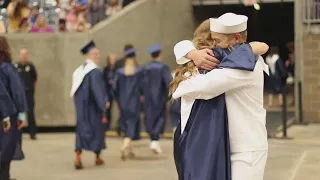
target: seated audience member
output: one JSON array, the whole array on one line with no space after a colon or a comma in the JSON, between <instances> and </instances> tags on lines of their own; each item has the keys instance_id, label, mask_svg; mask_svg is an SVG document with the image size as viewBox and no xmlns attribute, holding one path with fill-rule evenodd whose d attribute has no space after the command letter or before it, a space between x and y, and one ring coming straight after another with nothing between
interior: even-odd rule
<instances>
[{"instance_id":1,"label":"seated audience member","mask_svg":"<svg viewBox=\"0 0 320 180\"><path fill-rule=\"evenodd\" d=\"M67 32L66 24L66 20L64 19L59 19L58 25L59 31L60 32Z\"/></svg>"},{"instance_id":2,"label":"seated audience member","mask_svg":"<svg viewBox=\"0 0 320 180\"><path fill-rule=\"evenodd\" d=\"M40 8L37 4L37 6L33 6L32 8L30 17L29 22L31 27L34 25L37 19L37 18L40 14Z\"/></svg>"},{"instance_id":3,"label":"seated audience member","mask_svg":"<svg viewBox=\"0 0 320 180\"><path fill-rule=\"evenodd\" d=\"M6 33L6 28L5 23L1 18L0 23L0 33Z\"/></svg>"},{"instance_id":4,"label":"seated audience member","mask_svg":"<svg viewBox=\"0 0 320 180\"><path fill-rule=\"evenodd\" d=\"M109 0L108 6L106 12L106 14L108 17L113 15L120 11L122 7L121 6L119 3L119 0Z\"/></svg>"},{"instance_id":5,"label":"seated audience member","mask_svg":"<svg viewBox=\"0 0 320 180\"><path fill-rule=\"evenodd\" d=\"M53 30L51 26L47 24L47 20L46 20L45 16L39 16L37 19L37 20L35 24L31 29L30 32L39 33L48 33L53 32Z\"/></svg>"},{"instance_id":6,"label":"seated audience member","mask_svg":"<svg viewBox=\"0 0 320 180\"><path fill-rule=\"evenodd\" d=\"M29 27L29 23L28 20L30 13L30 11L26 3L22 0L12 0L14 1L10 2L7 8L7 15L9 20L8 31L9 32L15 32L28 31Z\"/></svg>"},{"instance_id":7,"label":"seated audience member","mask_svg":"<svg viewBox=\"0 0 320 180\"><path fill-rule=\"evenodd\" d=\"M87 22L85 18L83 13L80 13L78 16L76 24L72 27L72 32L87 32L91 27L92 26L88 23Z\"/></svg>"},{"instance_id":8,"label":"seated audience member","mask_svg":"<svg viewBox=\"0 0 320 180\"><path fill-rule=\"evenodd\" d=\"M106 18L106 14L105 13L107 5L107 1L105 0L88 0L88 14L87 18L89 23L93 26Z\"/></svg>"},{"instance_id":9,"label":"seated audience member","mask_svg":"<svg viewBox=\"0 0 320 180\"><path fill-rule=\"evenodd\" d=\"M59 0L58 5L57 3L57 7L61 8L60 9L58 16L59 20L61 19L66 20L68 14L73 10L73 6L71 5L72 1L73 0Z\"/></svg>"}]
</instances>

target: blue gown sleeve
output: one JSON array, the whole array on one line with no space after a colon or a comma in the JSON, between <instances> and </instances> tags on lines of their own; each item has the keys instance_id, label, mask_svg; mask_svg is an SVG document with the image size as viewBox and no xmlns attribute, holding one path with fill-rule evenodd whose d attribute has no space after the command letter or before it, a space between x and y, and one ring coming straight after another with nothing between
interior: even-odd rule
<instances>
[{"instance_id":1,"label":"blue gown sleeve","mask_svg":"<svg viewBox=\"0 0 320 180\"><path fill-rule=\"evenodd\" d=\"M162 71L162 78L164 82L166 89L169 89L169 85L172 80L172 77L171 72L168 66L164 66L163 70Z\"/></svg>"},{"instance_id":2,"label":"blue gown sleeve","mask_svg":"<svg viewBox=\"0 0 320 180\"><path fill-rule=\"evenodd\" d=\"M6 117L11 116L15 114L16 114L16 109L14 104L9 94L5 88L2 82L0 80L0 120L1 120Z\"/></svg>"},{"instance_id":3,"label":"blue gown sleeve","mask_svg":"<svg viewBox=\"0 0 320 180\"><path fill-rule=\"evenodd\" d=\"M11 91L12 99L14 103L16 106L18 112L20 113L28 111L26 99L24 86L22 81L17 71L14 67L14 66L10 64L7 71L8 73L9 82L9 86Z\"/></svg>"},{"instance_id":4,"label":"blue gown sleeve","mask_svg":"<svg viewBox=\"0 0 320 180\"><path fill-rule=\"evenodd\" d=\"M278 67L280 74L281 78L284 80L288 77L288 73L287 70L286 70L283 62L282 59L278 59L280 60L277 60L276 65Z\"/></svg>"},{"instance_id":5,"label":"blue gown sleeve","mask_svg":"<svg viewBox=\"0 0 320 180\"><path fill-rule=\"evenodd\" d=\"M222 54L221 61L219 67L222 67L236 69L249 71L253 71L255 67L255 65L258 59L258 56L254 55L254 54L251 47L248 43L243 43L243 44L236 46L234 50L230 52L230 50L228 49L221 49Z\"/></svg>"},{"instance_id":6,"label":"blue gown sleeve","mask_svg":"<svg viewBox=\"0 0 320 180\"><path fill-rule=\"evenodd\" d=\"M92 95L97 106L101 112L105 112L106 110L106 104L108 101L108 99L105 88L101 72L97 69L95 69L91 71L89 75L90 79L90 91Z\"/></svg>"}]
</instances>

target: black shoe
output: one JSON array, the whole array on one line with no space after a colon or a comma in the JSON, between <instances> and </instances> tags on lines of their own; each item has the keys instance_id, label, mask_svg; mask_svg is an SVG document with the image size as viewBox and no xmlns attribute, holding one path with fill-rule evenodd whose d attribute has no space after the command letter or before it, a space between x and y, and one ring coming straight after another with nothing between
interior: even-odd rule
<instances>
[{"instance_id":1,"label":"black shoe","mask_svg":"<svg viewBox=\"0 0 320 180\"><path fill-rule=\"evenodd\" d=\"M36 136L31 136L31 138L30 136L31 140L36 140L37 139Z\"/></svg>"},{"instance_id":2,"label":"black shoe","mask_svg":"<svg viewBox=\"0 0 320 180\"><path fill-rule=\"evenodd\" d=\"M117 126L116 131L119 137L121 137L121 132L122 132L120 127L118 127Z\"/></svg>"}]
</instances>

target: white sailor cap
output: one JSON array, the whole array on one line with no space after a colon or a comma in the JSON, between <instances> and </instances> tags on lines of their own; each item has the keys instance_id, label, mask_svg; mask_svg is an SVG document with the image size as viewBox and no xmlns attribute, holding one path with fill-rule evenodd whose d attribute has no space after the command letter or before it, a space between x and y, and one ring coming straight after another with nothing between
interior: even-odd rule
<instances>
[{"instance_id":1,"label":"white sailor cap","mask_svg":"<svg viewBox=\"0 0 320 180\"><path fill-rule=\"evenodd\" d=\"M239 15L232 13L226 13L217 18L218 19L210 18L210 30L213 32L225 34L230 34L242 32L246 30L247 30L247 25L248 17L244 15Z\"/></svg>"}]
</instances>

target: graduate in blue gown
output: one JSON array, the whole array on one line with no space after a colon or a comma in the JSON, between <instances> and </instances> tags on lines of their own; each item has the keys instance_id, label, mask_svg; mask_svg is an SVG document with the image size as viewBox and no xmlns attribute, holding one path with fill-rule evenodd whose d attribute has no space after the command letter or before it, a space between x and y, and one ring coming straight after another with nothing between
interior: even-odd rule
<instances>
[{"instance_id":1,"label":"graduate in blue gown","mask_svg":"<svg viewBox=\"0 0 320 180\"><path fill-rule=\"evenodd\" d=\"M100 60L100 51L95 45L93 41L91 41L81 50L83 54L87 56L85 63L76 69L73 75L73 80L71 94L70 94L74 99L75 104L77 121L76 130L76 156L75 169L82 169L83 167L81 159L81 154L82 150L86 150L94 152L96 155L96 165L101 165L105 162L101 159L100 154L101 150L106 149L105 140L105 133L104 126L107 122L105 114L106 111L109 106L109 104L101 71L99 70L97 65Z\"/></svg>"},{"instance_id":2,"label":"graduate in blue gown","mask_svg":"<svg viewBox=\"0 0 320 180\"><path fill-rule=\"evenodd\" d=\"M142 86L141 84L143 71L136 65L135 52L137 51L134 49L130 49L125 52L126 55L124 63L124 67L117 69L113 82L113 86L116 100L119 106L120 112L120 129L125 133L125 138L121 147L121 159L124 160L129 156L133 156L133 150L131 144L131 140L138 140L140 137L140 106L141 108L140 97L142 92L141 90Z\"/></svg>"},{"instance_id":3,"label":"graduate in blue gown","mask_svg":"<svg viewBox=\"0 0 320 180\"><path fill-rule=\"evenodd\" d=\"M194 103L186 125L183 131L181 129L181 122L178 126L174 138L174 157L179 179L180 180L231 180L231 171L230 148L228 126L226 103L224 94L209 100L196 99ZM220 67L226 68L239 69L249 71L253 71L258 58L253 52L249 44L243 43L245 44L236 45L233 50L217 48L213 50L216 58L221 60ZM205 71L199 70L200 73L206 73Z\"/></svg>"},{"instance_id":4,"label":"graduate in blue gown","mask_svg":"<svg viewBox=\"0 0 320 180\"><path fill-rule=\"evenodd\" d=\"M104 69L103 72L103 76L106 88L106 92L109 100L110 106L107 111L106 114L108 120L109 120L106 126L106 129L104 130L110 130L112 115L112 108L114 96L114 93L112 87L113 80L115 72L116 55L109 55L107 58L107 65Z\"/></svg>"},{"instance_id":5,"label":"graduate in blue gown","mask_svg":"<svg viewBox=\"0 0 320 180\"><path fill-rule=\"evenodd\" d=\"M10 116L15 115L17 112L14 103L11 98L5 87L2 82L1 80L0 83L0 120L2 127L1 125L0 132L0 158L1 160L2 146L2 141L4 134L5 133L9 131L11 127ZM0 165L0 170L1 168L1 163Z\"/></svg>"},{"instance_id":6,"label":"graduate in blue gown","mask_svg":"<svg viewBox=\"0 0 320 180\"><path fill-rule=\"evenodd\" d=\"M24 86L20 78L18 73L15 68L11 63L11 58L10 53L10 48L7 41L4 37L0 37L0 42L1 46L0 53L0 80L7 91L13 102L16 109L16 114L10 116L11 128L8 132L3 135L2 142L2 148L0 176L1 180L10 180L10 166L11 162L14 158L15 153L21 160L24 156L21 147L21 130L23 126L25 119L25 113L27 110L27 106L25 94Z\"/></svg>"},{"instance_id":7,"label":"graduate in blue gown","mask_svg":"<svg viewBox=\"0 0 320 180\"><path fill-rule=\"evenodd\" d=\"M270 107L274 106L273 101L275 95L278 96L278 104L280 107L283 103L283 99L282 95L284 86L285 86L287 77L288 77L288 73L286 69L285 68L283 60L281 59L279 55L279 51L277 47L272 47L271 46L269 55L266 58L266 63L269 65L270 69L270 74L267 80L267 90L269 94L268 97L268 106Z\"/></svg>"},{"instance_id":8,"label":"graduate in blue gown","mask_svg":"<svg viewBox=\"0 0 320 180\"><path fill-rule=\"evenodd\" d=\"M169 85L172 79L170 70L168 66L161 62L162 55L161 48L160 44L156 44L149 47L148 50L153 60L145 66L143 71L143 85L144 103L145 119L145 123L146 129L150 137L151 141L150 148L153 152L157 154L162 152L159 142L160 134L163 133L165 122L166 105L168 98L168 93Z\"/></svg>"}]
</instances>

